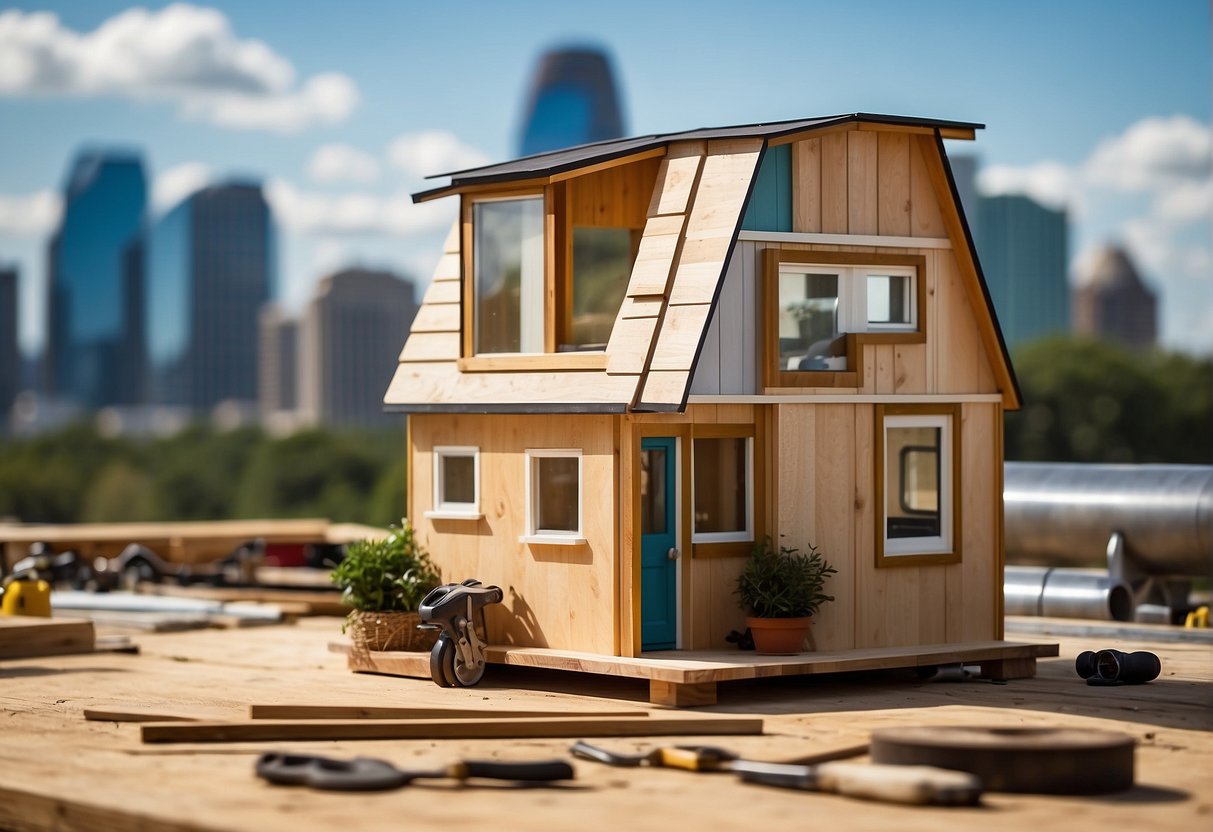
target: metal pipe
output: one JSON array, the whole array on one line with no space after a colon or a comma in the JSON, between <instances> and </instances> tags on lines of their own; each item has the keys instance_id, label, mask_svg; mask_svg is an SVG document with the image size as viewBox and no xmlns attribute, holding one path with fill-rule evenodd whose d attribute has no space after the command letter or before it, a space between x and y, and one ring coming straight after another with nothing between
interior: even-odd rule
<instances>
[{"instance_id":1,"label":"metal pipe","mask_svg":"<svg viewBox=\"0 0 1213 832\"><path fill-rule=\"evenodd\" d=\"M1123 535L1128 555L1137 568L1150 575L1213 576L1213 466L1179 465L1110 465L1006 462L1003 472L1007 563L1077 566L1107 566L1108 539L1117 531Z\"/></svg>"},{"instance_id":2,"label":"metal pipe","mask_svg":"<svg viewBox=\"0 0 1213 832\"><path fill-rule=\"evenodd\" d=\"M1101 570L1064 569L1040 567L1006 566L1004 577L1004 606L1006 614L1125 621L1133 620L1135 609L1133 593L1128 584Z\"/></svg>"}]
</instances>

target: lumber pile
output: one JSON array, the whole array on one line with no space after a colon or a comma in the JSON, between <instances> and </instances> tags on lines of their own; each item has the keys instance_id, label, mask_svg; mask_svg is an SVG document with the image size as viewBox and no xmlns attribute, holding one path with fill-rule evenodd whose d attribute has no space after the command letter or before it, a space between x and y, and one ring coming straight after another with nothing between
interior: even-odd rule
<instances>
[{"instance_id":1,"label":"lumber pile","mask_svg":"<svg viewBox=\"0 0 1213 832\"><path fill-rule=\"evenodd\" d=\"M24 658L79 653L90 653L94 651L96 642L93 623L89 621L25 616L0 616L0 659Z\"/></svg>"}]
</instances>

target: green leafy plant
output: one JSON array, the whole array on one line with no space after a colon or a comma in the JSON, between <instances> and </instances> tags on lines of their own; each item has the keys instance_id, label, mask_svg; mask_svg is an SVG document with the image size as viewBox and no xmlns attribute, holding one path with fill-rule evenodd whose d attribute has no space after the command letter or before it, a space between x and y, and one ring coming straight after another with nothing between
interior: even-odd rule
<instances>
[{"instance_id":1,"label":"green leafy plant","mask_svg":"<svg viewBox=\"0 0 1213 832\"><path fill-rule=\"evenodd\" d=\"M837 572L821 555L813 545L809 544L807 554L798 548L780 545L777 549L768 536L762 542L756 542L741 574L738 578L736 591L741 607L755 618L792 618L809 616L817 612L821 605L835 599L822 591L827 578Z\"/></svg>"},{"instance_id":2,"label":"green leafy plant","mask_svg":"<svg viewBox=\"0 0 1213 832\"><path fill-rule=\"evenodd\" d=\"M415 611L425 594L439 584L439 577L426 552L416 540L412 526L406 520L401 527L392 526L388 536L380 540L367 539L348 545L344 560L331 573L332 582L341 587L343 600L355 610L367 612Z\"/></svg>"}]
</instances>

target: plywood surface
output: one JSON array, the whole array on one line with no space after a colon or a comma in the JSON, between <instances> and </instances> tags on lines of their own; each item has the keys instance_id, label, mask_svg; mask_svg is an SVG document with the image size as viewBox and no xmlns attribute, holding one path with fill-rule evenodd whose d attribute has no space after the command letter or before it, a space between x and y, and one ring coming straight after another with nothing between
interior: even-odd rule
<instances>
[{"instance_id":1,"label":"plywood surface","mask_svg":"<svg viewBox=\"0 0 1213 832\"><path fill-rule=\"evenodd\" d=\"M1063 641L1061 658L1042 661L1040 677L999 686L986 683L930 683L903 676L768 681L724 687L719 705L701 712L763 718L766 735L700 739L755 758L778 760L853 746L883 727L992 724L1008 727L1052 726L1122 730L1137 738L1137 789L1107 799L990 794L983 809L961 810L900 807L744 785L727 775L699 775L677 770L615 769L577 761L577 787L543 791L426 784L381 794L328 794L267 786L252 775L254 756L276 743L142 746L137 725L86 721L82 711L91 704L128 702L243 718L249 703L393 704L544 709L643 706L648 687L633 681L494 666L478 689L440 689L430 682L347 672L344 657L324 649L339 634L338 622L311 620L305 626L160 635L141 638L143 656L101 654L18 660L0 665L5 714L0 760L0 827L27 830L291 830L437 828L464 830L670 829L673 825L709 828L786 828L790 818L812 818L814 828L964 832L978 825L985 830L1126 828L1188 831L1206 827L1213 800L1213 722L1208 705L1213 679L1213 647L1116 641L1125 650L1153 647L1162 656L1163 676L1154 684L1132 687L1089 689L1072 671L1076 652L1111 642ZM415 740L293 743L290 749L338 757L375 756L409 768L433 767L466 758L527 759L566 757L567 739L514 742L495 740ZM648 750L655 742L638 736L600 742L623 751Z\"/></svg>"}]
</instances>

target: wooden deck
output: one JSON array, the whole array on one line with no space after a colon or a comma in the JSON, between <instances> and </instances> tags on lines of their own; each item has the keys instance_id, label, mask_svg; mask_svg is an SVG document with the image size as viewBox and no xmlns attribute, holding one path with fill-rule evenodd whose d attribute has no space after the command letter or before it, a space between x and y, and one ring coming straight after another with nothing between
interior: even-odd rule
<instances>
[{"instance_id":1,"label":"wooden deck","mask_svg":"<svg viewBox=\"0 0 1213 832\"><path fill-rule=\"evenodd\" d=\"M668 651L647 653L638 658L613 657L567 650L494 646L487 648L490 663L648 680L651 703L681 707L716 704L718 683L786 676L802 676L876 670L887 670L962 664L980 666L982 677L997 679L1034 677L1037 657L1058 656L1058 644L991 642L807 653L791 656L765 656L743 651ZM421 678L430 678L428 654L348 651L350 669L357 671Z\"/></svg>"}]
</instances>

